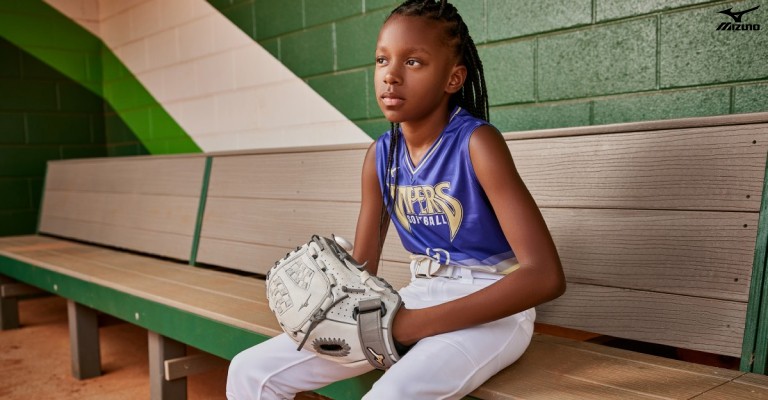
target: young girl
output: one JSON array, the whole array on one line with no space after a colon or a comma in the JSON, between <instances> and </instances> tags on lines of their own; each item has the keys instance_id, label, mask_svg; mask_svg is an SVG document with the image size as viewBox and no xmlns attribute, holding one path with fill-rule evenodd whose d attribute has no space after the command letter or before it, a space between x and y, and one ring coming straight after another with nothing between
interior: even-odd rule
<instances>
[{"instance_id":1,"label":"young girl","mask_svg":"<svg viewBox=\"0 0 768 400\"><path fill-rule=\"evenodd\" d=\"M362 198L353 254L356 261L367 262L367 271L375 275L390 217L406 249L412 253L410 284L399 291L404 303L392 324L395 341L412 348L375 383L365 399L461 399L490 377L519 358L530 342L535 316L534 306L556 298L565 291L564 277L557 252L541 214L517 172L503 137L488 121L488 103L481 62L464 22L451 4L429 0L408 0L393 11L380 30L376 51L375 90L379 106L393 127L369 148L362 168ZM295 343L283 334L239 354L231 363L226 391L229 400L291 398L298 392L311 390L370 371L370 365L352 369L318 357L308 350L296 351Z\"/></svg>"}]
</instances>

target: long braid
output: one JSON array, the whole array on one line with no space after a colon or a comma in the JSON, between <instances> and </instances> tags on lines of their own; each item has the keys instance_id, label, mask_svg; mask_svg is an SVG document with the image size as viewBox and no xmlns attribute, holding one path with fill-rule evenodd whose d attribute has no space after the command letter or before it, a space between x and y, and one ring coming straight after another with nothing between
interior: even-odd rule
<instances>
[{"instance_id":1,"label":"long braid","mask_svg":"<svg viewBox=\"0 0 768 400\"><path fill-rule=\"evenodd\" d=\"M450 106L460 106L476 117L489 122L489 108L487 90L484 75L483 66L474 42L469 33L468 28L456 8L445 0L438 1L432 0L407 0L392 11L388 19L395 15L408 16L419 16L446 23L446 34L454 43L454 50L467 70L467 76L462 88L450 97ZM387 176L383 181L385 186L383 196L392 200L388 203L384 199L379 229L379 251L383 248L384 239L381 235L382 230L388 225L390 216L392 216L398 201L398 174L397 169L399 165L398 146L400 139L400 128L399 123L391 123L391 133L385 172Z\"/></svg>"},{"instance_id":2,"label":"long braid","mask_svg":"<svg viewBox=\"0 0 768 400\"><path fill-rule=\"evenodd\" d=\"M399 166L399 159L397 152L400 135L400 130L399 123L390 123L391 131L387 159L384 172L386 175L383 180L385 188L383 195L384 199L389 198L390 194L392 195L392 200L387 207L387 201L385 200L382 209L379 226L379 241L378 243L380 254L386 237L381 235L383 228L389 224L389 217L395 210L398 194L397 195L398 176L397 169ZM390 193L393 191L394 187L394 193Z\"/></svg>"}]
</instances>

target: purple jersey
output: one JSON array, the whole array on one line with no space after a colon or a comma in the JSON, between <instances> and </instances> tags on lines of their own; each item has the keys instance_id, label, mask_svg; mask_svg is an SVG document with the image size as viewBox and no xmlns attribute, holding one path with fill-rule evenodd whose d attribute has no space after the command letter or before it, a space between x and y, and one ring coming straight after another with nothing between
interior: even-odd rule
<instances>
[{"instance_id":1,"label":"purple jersey","mask_svg":"<svg viewBox=\"0 0 768 400\"><path fill-rule=\"evenodd\" d=\"M391 217L406 250L414 254L422 254L434 257L444 264L476 267L492 272L499 272L516 263L513 252L506 239L491 205L474 172L469 153L469 140L474 130L488 122L475 117L465 110L457 107L452 114L449 123L416 167L412 162L401 134L398 149L398 169L384 172L392 133L387 132L378 139L376 145L377 171L387 207L391 206L394 193L385 194L384 173L398 174L397 200Z\"/></svg>"}]
</instances>

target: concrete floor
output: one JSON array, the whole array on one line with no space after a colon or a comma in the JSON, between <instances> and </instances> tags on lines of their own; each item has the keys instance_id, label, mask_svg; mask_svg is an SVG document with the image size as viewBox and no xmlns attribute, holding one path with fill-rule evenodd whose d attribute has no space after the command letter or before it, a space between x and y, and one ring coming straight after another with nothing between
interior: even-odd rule
<instances>
[{"instance_id":1,"label":"concrete floor","mask_svg":"<svg viewBox=\"0 0 768 400\"><path fill-rule=\"evenodd\" d=\"M147 354L147 331L128 323L113 324L100 328L101 346L102 376L81 381L73 378L70 372L70 356L67 321L66 300L60 297L51 296L19 302L21 329L0 331L0 399L7 400L97 400L132 400L149 398ZM188 396L190 400L225 399L226 366L188 377ZM316 395L309 394L298 397L305 400L322 398Z\"/></svg>"}]
</instances>

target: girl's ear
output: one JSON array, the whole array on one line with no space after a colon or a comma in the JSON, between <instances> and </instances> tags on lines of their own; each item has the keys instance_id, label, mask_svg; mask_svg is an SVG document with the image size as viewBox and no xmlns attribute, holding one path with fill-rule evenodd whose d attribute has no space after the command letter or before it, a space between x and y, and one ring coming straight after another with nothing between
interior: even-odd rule
<instances>
[{"instance_id":1,"label":"girl's ear","mask_svg":"<svg viewBox=\"0 0 768 400\"><path fill-rule=\"evenodd\" d=\"M463 64L454 66L449 79L448 83L446 87L446 92L452 94L458 92L462 87L466 79L467 75L467 69Z\"/></svg>"}]
</instances>

